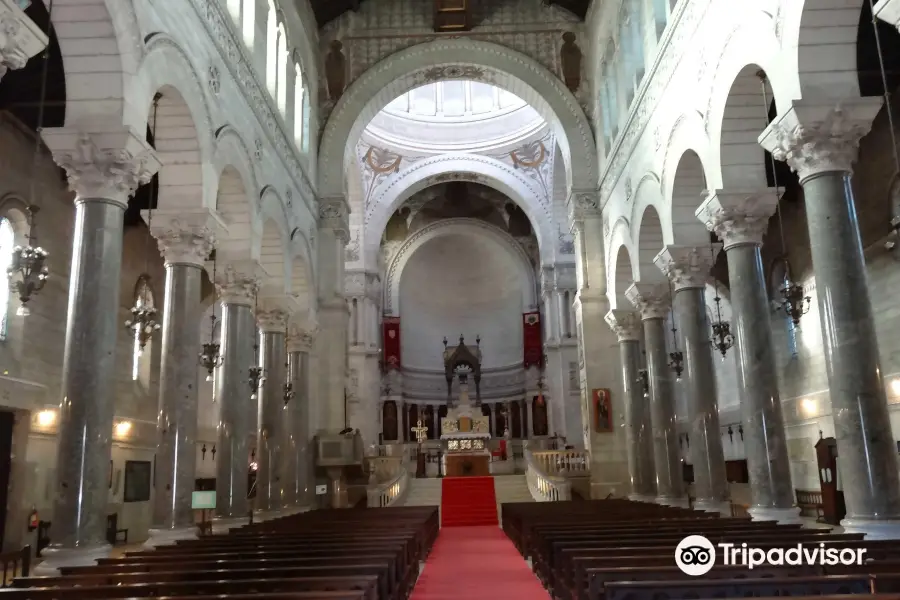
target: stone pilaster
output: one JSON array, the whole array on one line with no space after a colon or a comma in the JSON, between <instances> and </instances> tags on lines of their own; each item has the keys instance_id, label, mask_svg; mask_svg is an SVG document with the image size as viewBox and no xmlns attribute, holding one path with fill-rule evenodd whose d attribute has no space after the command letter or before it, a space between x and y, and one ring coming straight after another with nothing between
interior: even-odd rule
<instances>
[{"instance_id":1,"label":"stone pilaster","mask_svg":"<svg viewBox=\"0 0 900 600\"><path fill-rule=\"evenodd\" d=\"M683 469L680 461L675 411L675 396L666 343L666 321L671 305L671 297L667 283L635 283L626 290L625 295L640 312L643 325L647 366L650 388L650 407L652 431L654 464L656 475L657 491L656 502L663 505L688 506L683 481Z\"/></svg>"},{"instance_id":2,"label":"stone pilaster","mask_svg":"<svg viewBox=\"0 0 900 600\"><path fill-rule=\"evenodd\" d=\"M896 28L900 29L900 0L881 0L874 6L874 13L876 17L892 25Z\"/></svg>"},{"instance_id":3,"label":"stone pilaster","mask_svg":"<svg viewBox=\"0 0 900 600\"><path fill-rule=\"evenodd\" d=\"M379 404L381 381L379 342L379 318L381 299L381 283L378 274L370 271L355 270L345 272L344 289L350 313L349 359L347 414L348 426L360 431L366 446L378 443L378 435L381 429L379 423L381 414Z\"/></svg>"},{"instance_id":4,"label":"stone pilaster","mask_svg":"<svg viewBox=\"0 0 900 600\"><path fill-rule=\"evenodd\" d=\"M157 432L158 440L156 459L156 490L153 507L153 526L145 546L149 548L196 537L192 498L195 482L195 445L197 441L198 380L197 355L200 347L201 291L204 264L212 251L217 233L221 233L221 225L209 211L194 214L154 215L151 232L157 240L165 262L166 278L162 325L162 342Z\"/></svg>"},{"instance_id":5,"label":"stone pilaster","mask_svg":"<svg viewBox=\"0 0 900 600\"><path fill-rule=\"evenodd\" d=\"M672 282L675 292L673 306L675 323L681 334L682 351L684 356L684 371L682 382L688 405L692 460L695 476L695 505L698 509L714 511L730 514L730 502L719 423L715 375L710 341L711 331L705 300L705 288L715 257L721 245L699 247L667 246L655 258L656 265Z\"/></svg>"},{"instance_id":6,"label":"stone pilaster","mask_svg":"<svg viewBox=\"0 0 900 600\"><path fill-rule=\"evenodd\" d=\"M295 471L290 479L294 486L295 506L303 508L312 507L314 495L314 457L310 447L311 430L310 423L311 382L310 377L310 356L315 342L316 330L301 327L294 323L289 327L287 341L288 365L288 377L294 392L294 397L289 406L288 422L293 443L294 458L290 461Z\"/></svg>"},{"instance_id":7,"label":"stone pilaster","mask_svg":"<svg viewBox=\"0 0 900 600\"><path fill-rule=\"evenodd\" d=\"M618 347L617 339L605 323L605 316L610 308L605 286L606 282L602 219L598 195L593 189L571 192L567 204L576 246L576 276L578 288L574 304L578 342L578 359L580 374L582 438L591 455L592 481L592 496L604 497L610 493L623 493L628 476L624 429L625 406L615 363L607 359ZM593 424L593 390L611 389L612 430L597 431Z\"/></svg>"},{"instance_id":8,"label":"stone pilaster","mask_svg":"<svg viewBox=\"0 0 900 600\"><path fill-rule=\"evenodd\" d=\"M284 402L284 386L286 382L286 344L285 335L289 314L287 307L289 299L276 296L263 296L256 314L257 323L260 333L260 361L265 379L261 383L257 401L257 469L255 510L263 513L265 518L284 508L293 505L292 491L286 490L284 469L290 465L286 448L288 437L285 414L287 407Z\"/></svg>"},{"instance_id":9,"label":"stone pilaster","mask_svg":"<svg viewBox=\"0 0 900 600\"><path fill-rule=\"evenodd\" d=\"M23 68L31 57L36 55L47 47L48 38L18 5L15 0L0 0L0 80L11 69L15 70Z\"/></svg>"},{"instance_id":10,"label":"stone pilaster","mask_svg":"<svg viewBox=\"0 0 900 600\"><path fill-rule=\"evenodd\" d=\"M348 206L344 197L320 198L319 205L318 278L318 308L319 334L317 344L319 417L318 430L333 434L342 430L347 424L344 395L346 382L347 354L348 312L344 294L344 249L349 239Z\"/></svg>"},{"instance_id":11,"label":"stone pilaster","mask_svg":"<svg viewBox=\"0 0 900 600\"><path fill-rule=\"evenodd\" d=\"M141 133L123 129L97 134L62 128L44 129L43 136L57 163L65 169L71 189L77 193L65 345L64 349L58 436L53 543L44 552L45 561L35 570L35 574L51 574L61 567L93 564L94 559L107 555L110 548L106 540L106 521L116 373L116 340L121 329L120 312L120 285L124 212L129 198L140 184L147 182L159 167L159 162Z\"/></svg>"},{"instance_id":12,"label":"stone pilaster","mask_svg":"<svg viewBox=\"0 0 900 600\"><path fill-rule=\"evenodd\" d=\"M621 369L626 408L626 438L631 492L629 496L631 500L650 502L654 501L656 494L652 432L649 396L644 395L640 373L641 365L640 339L641 335L641 317L639 312L631 310L610 310L605 319L610 328L616 335L619 342Z\"/></svg>"},{"instance_id":13,"label":"stone pilaster","mask_svg":"<svg viewBox=\"0 0 900 600\"><path fill-rule=\"evenodd\" d=\"M856 158L860 138L867 133L882 103L881 98L857 98L837 105L833 101L799 100L775 119L760 137L760 144L780 160L785 160L798 174L803 187L829 387L847 514L841 525L849 532L863 532L868 539L900 538L900 477L896 447L892 433L881 367L881 362L851 181L852 165Z\"/></svg>"},{"instance_id":14,"label":"stone pilaster","mask_svg":"<svg viewBox=\"0 0 900 600\"><path fill-rule=\"evenodd\" d=\"M797 523L800 511L794 507L794 495L779 392L775 352L771 337L768 295L760 248L769 220L776 210L779 195L776 189L767 189L756 193L719 190L712 194L696 212L697 217L723 241L727 257L733 313L732 330L735 336L736 368L752 499L749 511L755 519Z\"/></svg>"}]
</instances>

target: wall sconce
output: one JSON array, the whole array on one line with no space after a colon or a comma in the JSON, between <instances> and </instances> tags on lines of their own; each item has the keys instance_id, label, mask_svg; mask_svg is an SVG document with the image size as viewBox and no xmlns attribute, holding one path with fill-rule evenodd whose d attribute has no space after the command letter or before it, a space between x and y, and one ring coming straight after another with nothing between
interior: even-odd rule
<instances>
[{"instance_id":1,"label":"wall sconce","mask_svg":"<svg viewBox=\"0 0 900 600\"><path fill-rule=\"evenodd\" d=\"M129 421L121 421L114 425L114 432L115 436L121 438L126 437L129 433L132 427L132 423Z\"/></svg>"},{"instance_id":2,"label":"wall sconce","mask_svg":"<svg viewBox=\"0 0 900 600\"><path fill-rule=\"evenodd\" d=\"M814 399L809 398L805 398L801 400L801 409L805 416L809 417L814 415L816 411L817 405Z\"/></svg>"},{"instance_id":3,"label":"wall sconce","mask_svg":"<svg viewBox=\"0 0 900 600\"><path fill-rule=\"evenodd\" d=\"M201 448L201 460L204 461L205 461L205 457L207 452L207 448L205 443L204 442Z\"/></svg>"},{"instance_id":4,"label":"wall sconce","mask_svg":"<svg viewBox=\"0 0 900 600\"><path fill-rule=\"evenodd\" d=\"M48 428L54 425L56 421L56 411L49 409L45 409L37 413L36 419L38 426L44 428Z\"/></svg>"}]
</instances>

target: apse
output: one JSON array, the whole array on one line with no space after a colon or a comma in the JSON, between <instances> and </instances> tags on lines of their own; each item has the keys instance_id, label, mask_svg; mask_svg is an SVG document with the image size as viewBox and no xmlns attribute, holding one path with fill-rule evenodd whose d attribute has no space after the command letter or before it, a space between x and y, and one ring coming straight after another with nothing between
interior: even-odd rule
<instances>
[{"instance_id":1,"label":"apse","mask_svg":"<svg viewBox=\"0 0 900 600\"><path fill-rule=\"evenodd\" d=\"M439 371L443 370L442 339L446 336L451 343L458 343L458 335L464 335L468 344L474 344L476 336L480 336L484 369L519 365L522 361L522 333L523 289L528 286L521 260L501 242L480 236L455 234L432 238L416 250L407 263L400 280L400 305L403 322L401 337L401 351L407 368Z\"/></svg>"}]
</instances>

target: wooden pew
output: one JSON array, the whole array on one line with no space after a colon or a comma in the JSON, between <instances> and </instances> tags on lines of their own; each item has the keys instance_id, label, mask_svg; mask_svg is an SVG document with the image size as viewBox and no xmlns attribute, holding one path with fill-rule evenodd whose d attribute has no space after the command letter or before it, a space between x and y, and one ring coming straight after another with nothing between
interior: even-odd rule
<instances>
[{"instance_id":1,"label":"wooden pew","mask_svg":"<svg viewBox=\"0 0 900 600\"><path fill-rule=\"evenodd\" d=\"M867 576L840 575L832 576L749 578L693 578L682 580L630 581L619 581L608 583L605 587L605 594L590 595L591 600L656 600L662 594L669 600L685 600L699 598L719 598L724 597L737 598L749 596L803 596L823 594L843 595L848 594L858 595L871 593L871 579Z\"/></svg>"}]
</instances>

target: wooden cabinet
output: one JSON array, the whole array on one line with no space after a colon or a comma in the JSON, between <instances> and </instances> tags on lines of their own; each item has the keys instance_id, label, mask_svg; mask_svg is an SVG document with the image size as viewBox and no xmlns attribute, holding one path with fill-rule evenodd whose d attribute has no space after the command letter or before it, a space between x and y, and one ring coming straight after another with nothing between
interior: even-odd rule
<instances>
[{"instance_id":1,"label":"wooden cabinet","mask_svg":"<svg viewBox=\"0 0 900 600\"><path fill-rule=\"evenodd\" d=\"M489 463L490 457L486 455L460 454L446 454L446 471L445 476L450 477L475 476L490 476L490 472Z\"/></svg>"}]
</instances>

